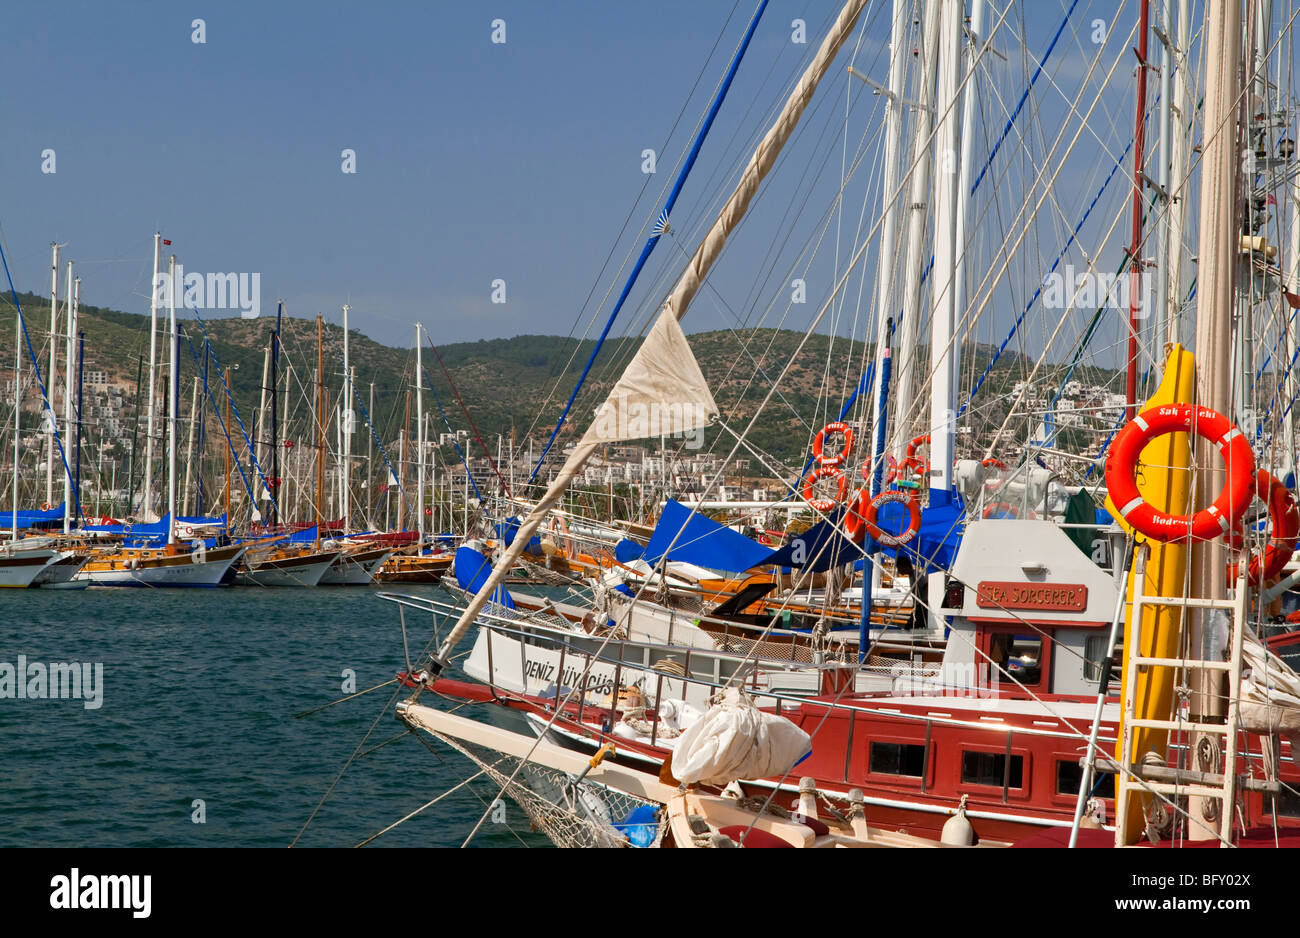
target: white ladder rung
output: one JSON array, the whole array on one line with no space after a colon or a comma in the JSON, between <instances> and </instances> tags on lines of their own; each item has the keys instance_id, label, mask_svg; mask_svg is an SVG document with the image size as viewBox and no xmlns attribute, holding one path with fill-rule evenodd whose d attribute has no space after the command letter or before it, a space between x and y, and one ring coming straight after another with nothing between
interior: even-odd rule
<instances>
[{"instance_id":1,"label":"white ladder rung","mask_svg":"<svg viewBox=\"0 0 1300 938\"><path fill-rule=\"evenodd\" d=\"M1134 602L1139 605L1159 605L1177 607L1219 609L1233 611L1235 600L1220 600L1186 597L1161 597L1144 595Z\"/></svg>"},{"instance_id":2,"label":"white ladder rung","mask_svg":"<svg viewBox=\"0 0 1300 938\"><path fill-rule=\"evenodd\" d=\"M1190 784L1180 784L1169 782L1161 782L1147 781L1142 783L1125 783L1128 788L1132 790L1150 791L1167 794L1176 794L1217 799L1221 801L1225 798L1224 788Z\"/></svg>"},{"instance_id":3,"label":"white ladder rung","mask_svg":"<svg viewBox=\"0 0 1300 938\"><path fill-rule=\"evenodd\" d=\"M1204 723L1187 720L1183 721L1153 719L1131 718L1127 721L1129 726L1177 731L1194 732L1209 734L1215 733L1226 736L1227 730L1226 724L1218 723Z\"/></svg>"},{"instance_id":4,"label":"white ladder rung","mask_svg":"<svg viewBox=\"0 0 1300 938\"><path fill-rule=\"evenodd\" d=\"M1229 662L1179 658L1165 658L1145 656L1134 656L1129 659L1132 664L1162 667L1175 667L1179 668L1230 671L1232 666Z\"/></svg>"}]
</instances>

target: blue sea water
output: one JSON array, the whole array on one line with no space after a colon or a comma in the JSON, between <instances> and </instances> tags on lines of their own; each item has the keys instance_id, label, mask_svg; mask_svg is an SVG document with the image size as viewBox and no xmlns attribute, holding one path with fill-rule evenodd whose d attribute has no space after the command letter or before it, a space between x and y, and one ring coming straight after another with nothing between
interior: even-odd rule
<instances>
[{"instance_id":1,"label":"blue sea water","mask_svg":"<svg viewBox=\"0 0 1300 938\"><path fill-rule=\"evenodd\" d=\"M0 846L281 847L291 845L354 751L376 749L353 762L298 841L298 846L354 846L474 773L467 759L431 739L432 751L394 719L395 684L297 720L294 715L344 697L345 670L353 671L358 692L390 679L404 664L397 608L368 587L307 589L234 588L211 590L92 589L79 591L0 590L0 662L102 662L102 707L87 710L80 699L0 699ZM496 787L481 778L375 841L375 846L459 846L492 802ZM512 802L506 802L505 823L485 823L471 843L476 846L546 846ZM433 635L429 617L407 611L406 622L413 657ZM400 592L448 599L437 587L403 586ZM480 704L475 717L501 719ZM196 801L202 801L202 823L196 823ZM450 705L426 694L422 702Z\"/></svg>"}]
</instances>

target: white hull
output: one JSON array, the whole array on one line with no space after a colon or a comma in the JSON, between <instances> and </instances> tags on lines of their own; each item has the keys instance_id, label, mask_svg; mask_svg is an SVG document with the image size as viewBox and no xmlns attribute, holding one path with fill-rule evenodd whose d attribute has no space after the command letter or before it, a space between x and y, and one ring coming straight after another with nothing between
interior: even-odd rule
<instances>
[{"instance_id":1,"label":"white hull","mask_svg":"<svg viewBox=\"0 0 1300 938\"><path fill-rule=\"evenodd\" d=\"M238 583L269 587L312 587L317 585L338 555L314 555L309 558L295 558L284 561L268 561L247 570L240 571L238 575Z\"/></svg>"},{"instance_id":2,"label":"white hull","mask_svg":"<svg viewBox=\"0 0 1300 938\"><path fill-rule=\"evenodd\" d=\"M51 563L58 559L60 555L56 550L37 550L0 551L0 587L13 588L25 588L31 585L37 576Z\"/></svg>"},{"instance_id":3,"label":"white hull","mask_svg":"<svg viewBox=\"0 0 1300 938\"><path fill-rule=\"evenodd\" d=\"M233 563L243 554L241 550L228 558L174 564L163 566L146 566L135 569L126 568L106 570L101 569L89 570L84 569L77 574L76 580L85 580L96 586L139 587L217 587Z\"/></svg>"},{"instance_id":4,"label":"white hull","mask_svg":"<svg viewBox=\"0 0 1300 938\"><path fill-rule=\"evenodd\" d=\"M391 554L391 551L386 551L368 560L358 561L346 554L340 556L327 570L320 580L318 585L369 585L374 579L375 574Z\"/></svg>"},{"instance_id":5,"label":"white hull","mask_svg":"<svg viewBox=\"0 0 1300 938\"><path fill-rule=\"evenodd\" d=\"M46 566L37 576L31 585L35 588L52 589L80 589L88 586L89 582L76 580L76 575L85 565L89 559L88 555L79 554L75 552L64 552L60 557Z\"/></svg>"}]
</instances>

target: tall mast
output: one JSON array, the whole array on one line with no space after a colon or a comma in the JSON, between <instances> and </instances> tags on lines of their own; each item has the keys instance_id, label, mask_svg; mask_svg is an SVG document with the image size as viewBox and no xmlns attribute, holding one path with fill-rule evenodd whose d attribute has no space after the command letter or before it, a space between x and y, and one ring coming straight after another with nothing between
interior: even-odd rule
<instances>
[{"instance_id":1,"label":"tall mast","mask_svg":"<svg viewBox=\"0 0 1300 938\"><path fill-rule=\"evenodd\" d=\"M416 511L419 542L423 544L425 530L423 505L424 501L424 427L422 401L423 380L421 330L421 323L415 323L416 333L417 360L416 371L417 435L417 506Z\"/></svg>"},{"instance_id":2,"label":"tall mast","mask_svg":"<svg viewBox=\"0 0 1300 938\"><path fill-rule=\"evenodd\" d=\"M15 403L12 483L13 487L12 496L11 539L17 541L17 516L19 500L20 423L22 390L22 362L21 347L23 322L20 308L15 303L15 336L14 399Z\"/></svg>"},{"instance_id":3,"label":"tall mast","mask_svg":"<svg viewBox=\"0 0 1300 938\"><path fill-rule=\"evenodd\" d=\"M224 511L226 522L225 526L228 534L230 528L231 520L230 514L231 508L231 446L224 447L225 461ZM230 407L231 395L227 392L225 404L225 428L230 428ZM225 370L225 387L229 390L231 377L229 366Z\"/></svg>"},{"instance_id":4,"label":"tall mast","mask_svg":"<svg viewBox=\"0 0 1300 938\"><path fill-rule=\"evenodd\" d=\"M410 404L410 392L408 388L405 395L405 405L404 418L401 431L400 445L398 495L398 518L399 530L405 531L405 502L407 459L407 440L409 436Z\"/></svg>"},{"instance_id":5,"label":"tall mast","mask_svg":"<svg viewBox=\"0 0 1300 938\"><path fill-rule=\"evenodd\" d=\"M81 486L81 465L83 434L83 402L82 397L84 369L84 331L79 330L77 336L77 390L76 394L75 477L73 491L74 517L78 525L81 525L83 515L80 502Z\"/></svg>"},{"instance_id":6,"label":"tall mast","mask_svg":"<svg viewBox=\"0 0 1300 938\"><path fill-rule=\"evenodd\" d=\"M168 447L167 456L168 464L167 501L168 520L167 543L170 547L175 544L176 462L176 451L175 440L178 412L179 380L178 367L179 333L176 321L175 304L176 293L174 280L176 259L174 254L169 257L170 278L173 287L168 296L169 369L168 374L168 425L167 429Z\"/></svg>"},{"instance_id":7,"label":"tall mast","mask_svg":"<svg viewBox=\"0 0 1300 938\"><path fill-rule=\"evenodd\" d=\"M48 386L52 395L54 392L56 376L55 371L57 364L57 310L60 244L52 242L52 268L50 300L50 347L48 377ZM55 455L54 435L52 425L47 440L46 466L47 464L45 504L53 504L53 474Z\"/></svg>"},{"instance_id":8,"label":"tall mast","mask_svg":"<svg viewBox=\"0 0 1300 938\"><path fill-rule=\"evenodd\" d=\"M894 398L898 403L893 454L901 462L905 447L913 436L911 428L916 417L912 412L918 354L918 341L921 301L921 279L925 262L924 244L931 173L930 137L933 124L933 103L938 61L939 10L930 5L922 13L922 38L919 46L921 76L915 116L908 205L908 227L902 316L899 326L899 357L895 364L897 380Z\"/></svg>"},{"instance_id":9,"label":"tall mast","mask_svg":"<svg viewBox=\"0 0 1300 938\"><path fill-rule=\"evenodd\" d=\"M200 378L196 376L193 383L186 456L185 482L183 488L183 511L188 515L190 510L190 496L193 479L193 458L197 426L198 396Z\"/></svg>"},{"instance_id":10,"label":"tall mast","mask_svg":"<svg viewBox=\"0 0 1300 938\"><path fill-rule=\"evenodd\" d=\"M323 318L317 315L317 383L316 406L317 453L315 507L317 530L316 547L319 551L321 539L321 527L323 523L322 500L322 492L324 481L324 469L325 449L323 424L324 416L323 328Z\"/></svg>"},{"instance_id":11,"label":"tall mast","mask_svg":"<svg viewBox=\"0 0 1300 938\"><path fill-rule=\"evenodd\" d=\"M156 380L155 375L158 299L161 235L156 232L154 238L154 247L153 278L151 286L150 311L150 348L148 378L148 411L146 427L146 455L144 467L143 484L144 491L142 513L147 520L153 516L152 487L153 477L152 473L155 430L155 396ZM174 293L177 285L173 282L168 282L169 294Z\"/></svg>"},{"instance_id":12,"label":"tall mast","mask_svg":"<svg viewBox=\"0 0 1300 938\"><path fill-rule=\"evenodd\" d=\"M367 434L367 516L366 523L368 529L374 529L374 488L373 465L373 430ZM369 388L368 428L373 421L374 407L374 382L372 381Z\"/></svg>"},{"instance_id":13,"label":"tall mast","mask_svg":"<svg viewBox=\"0 0 1300 938\"><path fill-rule=\"evenodd\" d=\"M270 393L271 402L270 437L270 460L271 478L267 481L270 492L270 514L273 525L278 525L281 521L278 508L280 483L279 472L278 405L278 362L279 314L277 310L277 328L271 335L270 350L271 382Z\"/></svg>"},{"instance_id":14,"label":"tall mast","mask_svg":"<svg viewBox=\"0 0 1300 938\"><path fill-rule=\"evenodd\" d=\"M1171 66L1175 79L1172 92L1172 119L1177 119L1177 128L1170 133L1169 179L1172 204L1167 208L1168 222L1168 271L1165 290L1166 304L1161 311L1168 317L1166 340L1172 343L1181 341L1181 306L1185 293L1182 287L1183 245L1190 190L1188 183L1188 138L1190 134L1190 115L1188 110L1189 86L1186 56L1190 41L1190 13L1188 0L1176 0L1177 8L1175 32L1177 37L1171 54Z\"/></svg>"},{"instance_id":15,"label":"tall mast","mask_svg":"<svg viewBox=\"0 0 1300 938\"><path fill-rule=\"evenodd\" d=\"M931 337L931 401L929 462L930 466L929 486L932 491L946 491L951 488L955 441L955 412L952 405L955 395L953 363L960 359L956 336L956 314L953 290L957 248L955 162L958 150L958 123L957 102L960 66L960 43L962 32L962 0L941 0L939 48L940 63L936 102L938 117L935 146L940 159L935 173L934 262L932 278Z\"/></svg>"},{"instance_id":16,"label":"tall mast","mask_svg":"<svg viewBox=\"0 0 1300 938\"><path fill-rule=\"evenodd\" d=\"M1240 4L1235 0L1208 0L1204 18L1205 48L1213 51L1206 63L1197 276L1198 290L1196 341L1197 404L1224 414L1231 413L1233 348L1232 335L1239 228L1238 200L1239 176L1239 102L1242 34ZM1199 598L1220 599L1226 595L1226 550L1222 540L1195 543L1192 548L1193 594ZM1194 444L1194 465L1198 466L1194 504L1208 504L1226 480L1214 445L1197 439ZM1191 720L1200 721L1222 712L1217 672L1198 672L1192 679ZM1209 658L1205 646L1214 631L1205 613L1193 616L1192 654ZM1193 824L1188 835L1195 840L1208 836L1201 825ZM1193 815L1201 813L1201 798L1190 799ZM1192 752L1199 741L1192 740Z\"/></svg>"},{"instance_id":17,"label":"tall mast","mask_svg":"<svg viewBox=\"0 0 1300 938\"><path fill-rule=\"evenodd\" d=\"M890 321L894 311L895 257L897 248L896 193L899 187L902 127L902 96L906 61L905 44L911 5L907 0L894 0L889 51L890 57L885 119L886 147L883 170L883 218L877 258L877 322L872 416L874 420L884 424L884 360L889 353ZM873 481L872 494L877 494L881 475L881 433L873 431L870 464ZM873 565L873 575L878 577L879 567Z\"/></svg>"},{"instance_id":18,"label":"tall mast","mask_svg":"<svg viewBox=\"0 0 1300 938\"><path fill-rule=\"evenodd\" d=\"M1137 383L1139 360L1141 303L1142 239L1142 219L1145 208L1143 195L1144 179L1144 156L1149 20L1149 0L1139 0L1140 18L1137 56L1139 60L1136 100L1132 211L1132 236L1129 254L1129 307L1126 388L1127 419L1131 420L1137 413Z\"/></svg>"},{"instance_id":19,"label":"tall mast","mask_svg":"<svg viewBox=\"0 0 1300 938\"><path fill-rule=\"evenodd\" d=\"M75 341L79 296L80 278L72 280L71 301L67 322L65 353L64 410L64 440L72 439L73 417L73 389L75 353ZM70 532L72 516L72 490L71 465L65 465L63 490L64 494L64 515L63 530L65 534ZM69 275L71 279L72 263L68 262Z\"/></svg>"},{"instance_id":20,"label":"tall mast","mask_svg":"<svg viewBox=\"0 0 1300 938\"><path fill-rule=\"evenodd\" d=\"M354 414L352 408L353 401L349 351L349 335L348 314L351 306L345 304L342 308L344 374L343 397L341 410L344 424L341 428L342 438L342 516L346 529L350 516L350 490L351 449Z\"/></svg>"}]
</instances>

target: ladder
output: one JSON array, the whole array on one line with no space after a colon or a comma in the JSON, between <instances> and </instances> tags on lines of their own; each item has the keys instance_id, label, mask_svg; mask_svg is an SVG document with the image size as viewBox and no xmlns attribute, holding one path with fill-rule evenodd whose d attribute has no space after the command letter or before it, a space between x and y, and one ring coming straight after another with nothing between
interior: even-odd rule
<instances>
[{"instance_id":1,"label":"ladder","mask_svg":"<svg viewBox=\"0 0 1300 938\"><path fill-rule=\"evenodd\" d=\"M1230 846L1235 803L1238 709L1240 694L1242 653L1246 615L1247 586L1245 576L1238 577L1232 599L1219 599L1149 596L1144 594L1145 551L1139 553L1136 565L1128 647L1136 651L1141 649L1143 610L1149 606L1168 606L1202 610L1220 610L1230 613L1229 661L1214 661L1191 658L1167 658L1129 654L1126 665L1120 756L1115 783L1116 847L1128 843L1128 811L1131 798L1148 792L1175 797L1182 795L1220 801L1219 834L1221 847ZM1172 719L1137 718L1135 686L1140 668L1227 672L1228 688L1226 720L1222 723L1202 722L1182 718L1178 707ZM1141 753L1134 754L1134 729L1149 728L1190 734L1194 742L1198 736L1210 739L1223 738L1223 763L1219 774L1144 765Z\"/></svg>"}]
</instances>

